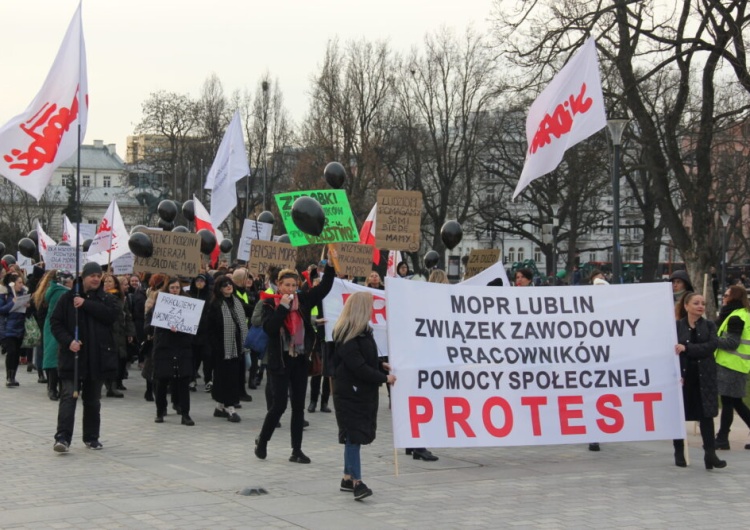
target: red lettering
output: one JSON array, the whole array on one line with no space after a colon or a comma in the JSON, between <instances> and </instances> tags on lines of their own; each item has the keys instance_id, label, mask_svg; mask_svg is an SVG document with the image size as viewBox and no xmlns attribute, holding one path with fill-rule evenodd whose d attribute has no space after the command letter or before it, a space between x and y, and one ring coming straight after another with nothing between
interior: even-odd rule
<instances>
[{"instance_id":1,"label":"red lettering","mask_svg":"<svg viewBox=\"0 0 750 530\"><path fill-rule=\"evenodd\" d=\"M661 392L653 392L651 393L636 393L633 397L634 402L642 402L644 409L644 416L645 430L648 432L655 430L655 426L653 406L653 402L658 401L662 401L663 396Z\"/></svg>"},{"instance_id":2,"label":"red lettering","mask_svg":"<svg viewBox=\"0 0 750 530\"><path fill-rule=\"evenodd\" d=\"M579 405L583 403L583 397L579 395L577 396L560 396L558 399L558 409L560 420L561 434L565 435L586 434L586 430L585 426L581 425L574 426L570 424L570 420L576 419L580 419L583 417L583 413L582 409L569 409L569 406L574 405Z\"/></svg>"},{"instance_id":3,"label":"red lettering","mask_svg":"<svg viewBox=\"0 0 750 530\"><path fill-rule=\"evenodd\" d=\"M521 397L521 404L524 406L529 406L532 420L532 432L534 436L541 436L541 429L539 407L547 404L547 398L543 396L533 396L529 397Z\"/></svg>"},{"instance_id":4,"label":"red lettering","mask_svg":"<svg viewBox=\"0 0 750 530\"><path fill-rule=\"evenodd\" d=\"M490 435L501 438L510 434L513 427L513 415L511 406L506 400L498 396L494 396L486 400L483 406L482 414L484 426ZM492 422L491 412L493 407L498 407L502 408L504 416L504 426L497 428Z\"/></svg>"},{"instance_id":5,"label":"red lettering","mask_svg":"<svg viewBox=\"0 0 750 530\"><path fill-rule=\"evenodd\" d=\"M456 438L456 423L459 426L466 436L471 438L476 437L467 420L471 412L471 408L467 399L459 397L453 398L447 396L444 400L446 427L449 438ZM457 412L455 409L459 409Z\"/></svg>"},{"instance_id":6,"label":"red lettering","mask_svg":"<svg viewBox=\"0 0 750 530\"><path fill-rule=\"evenodd\" d=\"M621 431L624 425L624 418L621 412L616 409L622 406L621 400L617 395L611 394L606 394L601 396L597 399L596 408L600 415L613 421L610 425L605 419L596 419L597 426L604 433L613 434Z\"/></svg>"},{"instance_id":7,"label":"red lettering","mask_svg":"<svg viewBox=\"0 0 750 530\"><path fill-rule=\"evenodd\" d=\"M574 116L580 113L584 113L588 111L593 103L593 99L589 97L584 100L586 89L586 84L582 83L581 89L578 96L571 95L568 101L570 105L571 111Z\"/></svg>"},{"instance_id":8,"label":"red lettering","mask_svg":"<svg viewBox=\"0 0 750 530\"><path fill-rule=\"evenodd\" d=\"M386 301L384 297L377 296L373 296L373 309L371 315L371 322L374 324L378 324L377 315L382 315L382 320L384 324L387 320L386 315Z\"/></svg>"},{"instance_id":9,"label":"red lettering","mask_svg":"<svg viewBox=\"0 0 750 530\"><path fill-rule=\"evenodd\" d=\"M420 438L419 425L422 423L427 423L433 419L433 409L431 401L427 397L410 396L408 402L412 438ZM421 408L421 411L417 410Z\"/></svg>"},{"instance_id":10,"label":"red lettering","mask_svg":"<svg viewBox=\"0 0 750 530\"><path fill-rule=\"evenodd\" d=\"M552 115L546 113L539 126L529 147L529 153L534 154L541 148L553 142L551 136L559 138L568 133L572 129L574 116L586 113L591 107L593 103L592 98L585 96L586 88L586 84L582 83L580 91L578 95L570 95L564 103L556 105Z\"/></svg>"}]
</instances>

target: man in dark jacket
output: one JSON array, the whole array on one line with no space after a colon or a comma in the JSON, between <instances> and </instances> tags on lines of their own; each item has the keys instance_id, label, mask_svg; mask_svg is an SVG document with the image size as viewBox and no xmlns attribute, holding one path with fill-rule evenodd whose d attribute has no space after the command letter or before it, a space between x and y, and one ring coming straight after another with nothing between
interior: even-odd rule
<instances>
[{"instance_id":1,"label":"man in dark jacket","mask_svg":"<svg viewBox=\"0 0 750 530\"><path fill-rule=\"evenodd\" d=\"M55 437L54 452L68 453L73 434L77 398L73 394L80 388L83 404L83 440L87 448L101 449L103 445L99 442L100 426L100 402L102 385L105 379L116 377L118 365L118 354L113 338L112 327L118 317L118 305L113 296L104 292L101 287L102 267L95 263L87 263L83 268L79 285L61 297L50 319L52 333L59 344L58 361L58 371L62 386L59 404L57 430ZM77 362L77 375L75 368Z\"/></svg>"}]
</instances>

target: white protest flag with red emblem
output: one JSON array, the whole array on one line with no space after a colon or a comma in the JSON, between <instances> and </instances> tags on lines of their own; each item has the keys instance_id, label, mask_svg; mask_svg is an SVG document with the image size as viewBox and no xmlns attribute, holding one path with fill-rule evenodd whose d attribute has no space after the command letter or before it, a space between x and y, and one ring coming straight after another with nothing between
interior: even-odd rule
<instances>
[{"instance_id":1,"label":"white protest flag with red emblem","mask_svg":"<svg viewBox=\"0 0 750 530\"><path fill-rule=\"evenodd\" d=\"M71 246L76 246L77 238L77 231L75 225L70 221L68 217L64 213L63 220L63 229L62 233L61 242L69 244Z\"/></svg>"},{"instance_id":2,"label":"white protest flag with red emblem","mask_svg":"<svg viewBox=\"0 0 750 530\"><path fill-rule=\"evenodd\" d=\"M0 174L34 197L39 200L58 165L74 154L79 145L78 124L81 128L80 141L84 138L87 123L88 95L85 48L82 29L81 5L79 4L50 71L41 89L27 109L0 128Z\"/></svg>"},{"instance_id":3,"label":"white protest flag with red emblem","mask_svg":"<svg viewBox=\"0 0 750 530\"><path fill-rule=\"evenodd\" d=\"M606 115L594 38L590 38L562 69L531 106L526 124L526 132L528 147L524 167L513 195L513 199L532 181L555 169L562 160L566 150L597 132L606 126Z\"/></svg>"},{"instance_id":4,"label":"white protest flag with red emblem","mask_svg":"<svg viewBox=\"0 0 750 530\"><path fill-rule=\"evenodd\" d=\"M207 176L205 188L212 190L211 199L211 223L217 229L237 205L236 182L250 174L239 111L236 111L226 131L218 150L214 161Z\"/></svg>"},{"instance_id":5,"label":"white protest flag with red emblem","mask_svg":"<svg viewBox=\"0 0 750 530\"><path fill-rule=\"evenodd\" d=\"M374 246L373 254L373 261L376 265L380 263L380 252L376 246L376 221L377 203L371 210L362 226L359 236L360 239L359 244L369 244Z\"/></svg>"},{"instance_id":6,"label":"white protest flag with red emblem","mask_svg":"<svg viewBox=\"0 0 750 530\"><path fill-rule=\"evenodd\" d=\"M194 208L194 219L196 232L202 229L206 229L215 235L218 234L211 222L210 216L207 210L195 195L193 196ZM211 254L211 263L214 264L218 263L219 251L220 253L218 243Z\"/></svg>"},{"instance_id":7,"label":"white protest flag with red emblem","mask_svg":"<svg viewBox=\"0 0 750 530\"><path fill-rule=\"evenodd\" d=\"M113 200L110 204L100 224L89 248L88 253L88 261L94 261L100 264L110 263L116 259L128 253L129 249L127 242L129 234L128 233L118 207L117 203Z\"/></svg>"},{"instance_id":8,"label":"white protest flag with red emblem","mask_svg":"<svg viewBox=\"0 0 750 530\"><path fill-rule=\"evenodd\" d=\"M397 250L391 250L388 255L388 259L387 266L386 276L391 277L397 277L397 265L403 260L401 252Z\"/></svg>"},{"instance_id":9,"label":"white protest flag with red emblem","mask_svg":"<svg viewBox=\"0 0 750 530\"><path fill-rule=\"evenodd\" d=\"M49 248L57 244L42 228L42 227L38 220L36 228L38 237L38 249L41 257L44 262L46 259L45 257Z\"/></svg>"}]
</instances>

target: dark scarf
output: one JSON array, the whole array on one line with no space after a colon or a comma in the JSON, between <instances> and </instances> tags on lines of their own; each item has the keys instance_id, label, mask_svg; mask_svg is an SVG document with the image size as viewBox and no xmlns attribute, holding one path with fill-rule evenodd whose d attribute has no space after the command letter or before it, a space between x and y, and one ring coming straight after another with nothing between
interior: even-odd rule
<instances>
[{"instance_id":1,"label":"dark scarf","mask_svg":"<svg viewBox=\"0 0 750 530\"><path fill-rule=\"evenodd\" d=\"M721 307L719 315L716 321L717 330L721 326L725 319L734 311L738 309L742 309L744 307L740 300L733 300Z\"/></svg>"}]
</instances>

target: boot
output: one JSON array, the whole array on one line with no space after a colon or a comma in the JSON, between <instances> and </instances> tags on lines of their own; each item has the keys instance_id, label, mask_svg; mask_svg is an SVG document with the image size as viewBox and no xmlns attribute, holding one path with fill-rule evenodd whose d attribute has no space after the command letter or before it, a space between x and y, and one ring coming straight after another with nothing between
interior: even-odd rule
<instances>
[{"instance_id":1,"label":"boot","mask_svg":"<svg viewBox=\"0 0 750 530\"><path fill-rule=\"evenodd\" d=\"M678 467L687 467L687 463L685 458L684 449L684 440L673 440L674 452L675 465Z\"/></svg>"},{"instance_id":2,"label":"boot","mask_svg":"<svg viewBox=\"0 0 750 530\"><path fill-rule=\"evenodd\" d=\"M719 469L727 467L727 462L719 459L716 454L714 449L708 449L704 447L704 460L705 468L708 470L715 468Z\"/></svg>"},{"instance_id":3,"label":"boot","mask_svg":"<svg viewBox=\"0 0 750 530\"><path fill-rule=\"evenodd\" d=\"M16 374L16 370L7 370L7 374L6 387L16 387L20 386L18 382L17 382L15 378Z\"/></svg>"},{"instance_id":4,"label":"boot","mask_svg":"<svg viewBox=\"0 0 750 530\"><path fill-rule=\"evenodd\" d=\"M725 433L720 429L716 436L715 441L715 449L720 450L730 450L730 445L728 439L729 430Z\"/></svg>"},{"instance_id":5,"label":"boot","mask_svg":"<svg viewBox=\"0 0 750 530\"><path fill-rule=\"evenodd\" d=\"M311 401L307 409L308 412L313 413L316 411L317 403L316 401Z\"/></svg>"},{"instance_id":6,"label":"boot","mask_svg":"<svg viewBox=\"0 0 750 530\"><path fill-rule=\"evenodd\" d=\"M57 401L59 400L59 391L58 387L59 383L58 373L56 369L52 369L47 371L48 387L48 396L50 400Z\"/></svg>"},{"instance_id":7,"label":"boot","mask_svg":"<svg viewBox=\"0 0 750 530\"><path fill-rule=\"evenodd\" d=\"M46 384L48 383L48 379L45 374L45 371L41 370L38 370L38 383L42 384Z\"/></svg>"},{"instance_id":8,"label":"boot","mask_svg":"<svg viewBox=\"0 0 750 530\"><path fill-rule=\"evenodd\" d=\"M153 381L151 380L147 380L146 383L146 390L144 394L144 399L147 401L152 402L154 401L153 390Z\"/></svg>"},{"instance_id":9,"label":"boot","mask_svg":"<svg viewBox=\"0 0 750 530\"><path fill-rule=\"evenodd\" d=\"M108 397L121 398L125 397L123 393L117 390L116 385L114 381L110 379L105 381L105 385L107 390L106 395Z\"/></svg>"}]
</instances>

